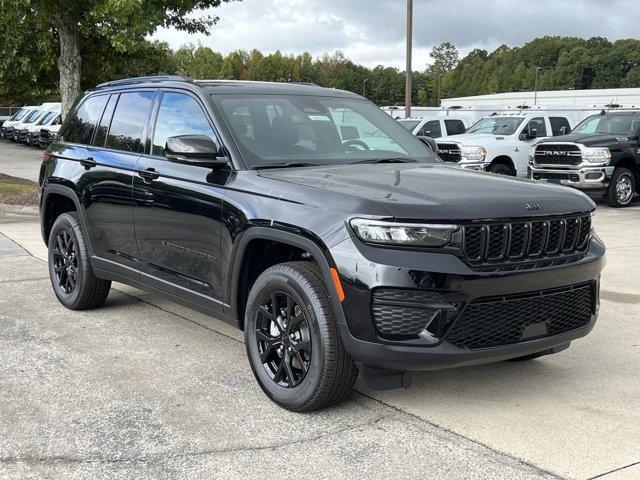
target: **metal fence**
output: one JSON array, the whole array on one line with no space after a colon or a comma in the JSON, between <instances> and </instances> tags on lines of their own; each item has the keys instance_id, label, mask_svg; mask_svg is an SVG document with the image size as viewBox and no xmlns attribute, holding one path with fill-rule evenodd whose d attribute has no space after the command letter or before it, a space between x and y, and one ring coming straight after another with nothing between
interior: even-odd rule
<instances>
[{"instance_id":1,"label":"metal fence","mask_svg":"<svg viewBox=\"0 0 640 480\"><path fill-rule=\"evenodd\" d=\"M21 108L20 106L6 107L4 107L0 106L0 117L9 117L11 116Z\"/></svg>"}]
</instances>

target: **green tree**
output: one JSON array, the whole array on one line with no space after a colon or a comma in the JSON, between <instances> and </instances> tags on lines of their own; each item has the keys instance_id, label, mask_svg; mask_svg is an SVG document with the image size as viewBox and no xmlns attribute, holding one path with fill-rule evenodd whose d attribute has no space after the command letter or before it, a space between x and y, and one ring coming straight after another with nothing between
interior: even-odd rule
<instances>
[{"instance_id":1,"label":"green tree","mask_svg":"<svg viewBox=\"0 0 640 480\"><path fill-rule=\"evenodd\" d=\"M209 29L217 22L217 17L209 15L191 16L192 11L218 6L228 0L33 0L14 0L10 2L3 2L3 16L8 14L19 19L26 20L35 17L39 25L36 33L53 32L59 43L57 64L59 73L59 89L62 101L62 112L66 113L81 90L81 74L83 50L91 45L86 43L89 38L106 38L116 52L125 52L133 45L137 44L159 26L170 27L189 32L209 34Z\"/></svg>"}]
</instances>

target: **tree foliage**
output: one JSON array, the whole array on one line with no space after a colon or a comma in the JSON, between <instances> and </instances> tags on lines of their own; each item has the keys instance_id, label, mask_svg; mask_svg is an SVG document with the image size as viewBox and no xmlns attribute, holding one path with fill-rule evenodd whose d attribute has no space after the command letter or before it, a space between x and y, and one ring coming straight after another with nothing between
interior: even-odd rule
<instances>
[{"instance_id":1,"label":"tree foliage","mask_svg":"<svg viewBox=\"0 0 640 480\"><path fill-rule=\"evenodd\" d=\"M182 74L195 79L208 78L300 82L311 82L324 86L362 93L366 86L366 96L380 105L392 105L403 102L404 88L404 73L396 68L381 66L369 68L354 63L339 52L314 58L307 52L295 55L278 51L268 54L255 50L250 51L238 50L225 55L203 46L186 45L174 52L166 44L147 41L146 35L160 16L128 36L114 28L114 23L105 24L108 15L127 16L133 3L144 4L144 0L104 1L92 0L110 8L102 12L98 29L83 30L80 50L83 60L81 87L85 89L103 81L130 76L170 73ZM539 90L640 87L640 40L629 39L612 42L602 38L582 39L570 37L541 37L519 47L501 46L491 53L480 49L473 50L461 59L455 47L450 42L434 47L431 53L432 63L422 71L413 72L414 105L436 105L438 97L442 98L513 91L528 91L534 88L536 67L540 67ZM0 24L9 33L0 39L0 98L21 102L41 100L58 94L56 58L59 52L55 28L48 23L42 24L33 16L12 17L2 14ZM176 13L169 12L164 22L187 21L175 18ZM184 28L199 29L202 25L187 23ZM113 11L114 5L118 5L121 10ZM17 27L21 20L23 29Z\"/></svg>"}]
</instances>

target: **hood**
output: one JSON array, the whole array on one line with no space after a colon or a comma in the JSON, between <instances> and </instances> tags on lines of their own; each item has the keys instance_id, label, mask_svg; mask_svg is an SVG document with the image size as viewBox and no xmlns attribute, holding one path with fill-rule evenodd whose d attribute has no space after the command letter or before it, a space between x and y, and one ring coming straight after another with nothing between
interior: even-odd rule
<instances>
[{"instance_id":1,"label":"hood","mask_svg":"<svg viewBox=\"0 0 640 480\"><path fill-rule=\"evenodd\" d=\"M591 211L596 206L586 195L572 188L480 172L465 170L455 166L421 164L367 164L274 170L262 170L259 175L316 189L305 196L311 203L315 198L321 203L326 194L317 191L358 197L377 202L386 208L393 217L400 219L441 220L463 220L552 215ZM528 211L525 206L532 203L541 204L542 210ZM354 212L354 214L367 214L367 212Z\"/></svg>"},{"instance_id":2,"label":"hood","mask_svg":"<svg viewBox=\"0 0 640 480\"><path fill-rule=\"evenodd\" d=\"M538 144L548 143L569 142L578 143L588 147L605 147L618 144L624 141L629 141L628 137L624 135L606 134L599 133L595 134L572 134L560 136L542 140Z\"/></svg>"}]
</instances>

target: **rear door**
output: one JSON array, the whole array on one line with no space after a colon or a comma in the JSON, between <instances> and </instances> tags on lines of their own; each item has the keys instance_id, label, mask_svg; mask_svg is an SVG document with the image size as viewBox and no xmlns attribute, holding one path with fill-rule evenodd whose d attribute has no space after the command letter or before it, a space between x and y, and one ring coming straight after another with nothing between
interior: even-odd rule
<instances>
[{"instance_id":1,"label":"rear door","mask_svg":"<svg viewBox=\"0 0 640 480\"><path fill-rule=\"evenodd\" d=\"M136 163L142 151L146 125L153 105L154 91L131 91L91 97L80 108L78 117L71 120L72 128L64 131L64 140L68 147L63 154L81 164L81 175L77 182L82 189L82 201L85 207L85 219L95 256L102 260L101 267L111 270L119 270L126 275L138 275L138 252L133 229L133 179Z\"/></svg>"},{"instance_id":2,"label":"rear door","mask_svg":"<svg viewBox=\"0 0 640 480\"><path fill-rule=\"evenodd\" d=\"M158 99L149 136L149 145L144 155L139 159L134 184L134 195L135 199L134 220L137 242L140 253L142 280L150 285L215 310L221 310L220 236L222 204L224 193L223 187L229 172L193 165L188 165L169 162L164 155L164 148L168 137L191 134L201 134L216 139L213 123L202 102L197 96L188 91L167 89L162 91Z\"/></svg>"}]
</instances>

